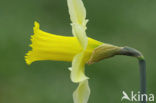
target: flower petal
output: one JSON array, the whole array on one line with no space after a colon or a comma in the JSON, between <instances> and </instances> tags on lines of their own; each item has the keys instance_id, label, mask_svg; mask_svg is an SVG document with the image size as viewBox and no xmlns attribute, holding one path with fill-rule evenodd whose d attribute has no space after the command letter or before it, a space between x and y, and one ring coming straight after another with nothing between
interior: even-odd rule
<instances>
[{"instance_id":1,"label":"flower petal","mask_svg":"<svg viewBox=\"0 0 156 103\"><path fill-rule=\"evenodd\" d=\"M74 103L87 103L87 102L89 98L90 93L90 89L88 84L88 80L83 80L85 81L80 82L78 88L74 91L73 95Z\"/></svg>"},{"instance_id":2,"label":"flower petal","mask_svg":"<svg viewBox=\"0 0 156 103\"><path fill-rule=\"evenodd\" d=\"M67 0L67 2L69 10L70 18L73 24L74 23L83 25L85 21L86 15L86 11L83 3L82 0Z\"/></svg>"},{"instance_id":3,"label":"flower petal","mask_svg":"<svg viewBox=\"0 0 156 103\"><path fill-rule=\"evenodd\" d=\"M84 51L86 49L88 42L88 38L86 34L85 27L82 26L78 24L73 23L75 24L72 24L72 31L74 35L75 36L76 36Z\"/></svg>"},{"instance_id":4,"label":"flower petal","mask_svg":"<svg viewBox=\"0 0 156 103\"><path fill-rule=\"evenodd\" d=\"M84 66L86 62L83 60L85 60L84 57L84 52L80 52L82 53L77 54L74 58L72 62L71 76L71 80L74 82L80 82L84 80L89 79L89 78L85 76Z\"/></svg>"}]
</instances>

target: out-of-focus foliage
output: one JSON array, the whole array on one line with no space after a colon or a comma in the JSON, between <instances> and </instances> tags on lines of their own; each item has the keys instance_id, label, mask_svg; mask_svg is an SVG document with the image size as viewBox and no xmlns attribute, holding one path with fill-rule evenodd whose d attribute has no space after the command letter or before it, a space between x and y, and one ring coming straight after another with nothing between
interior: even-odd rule
<instances>
[{"instance_id":1,"label":"out-of-focus foliage","mask_svg":"<svg viewBox=\"0 0 156 103\"><path fill-rule=\"evenodd\" d=\"M0 103L72 103L72 97L71 95L77 85L73 84L70 80L70 73L67 68L72 64L70 63L51 61L34 62L31 66L27 66L24 61L24 54L31 48L27 47L30 43L30 35L33 34L33 22L36 21L40 22L41 28L43 30L51 33L71 36L71 29L66 0L0 0ZM87 11L87 17L89 20L87 32L88 36L98 40L120 46L131 46L143 52L147 62L147 81L148 93L152 93L156 94L156 78L155 74L156 70L155 59L155 54L156 46L155 48L156 28L156 0L83 0ZM111 59L105 60L86 67L86 71L90 78L89 82L92 92L89 103L120 103L123 89L128 93L133 90L137 92L139 89L139 73L137 61L136 59L129 57L117 56ZM130 102L126 101L124 102L128 103Z\"/></svg>"}]
</instances>

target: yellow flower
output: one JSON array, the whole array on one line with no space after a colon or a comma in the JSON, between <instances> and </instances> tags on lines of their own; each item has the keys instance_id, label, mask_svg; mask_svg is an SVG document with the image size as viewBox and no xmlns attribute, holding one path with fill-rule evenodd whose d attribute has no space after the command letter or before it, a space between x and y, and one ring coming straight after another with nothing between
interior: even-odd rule
<instances>
[{"instance_id":1,"label":"yellow flower","mask_svg":"<svg viewBox=\"0 0 156 103\"><path fill-rule=\"evenodd\" d=\"M74 101L74 103L87 103L89 97L90 91L87 78L84 73L84 66L88 61L90 59L93 52L95 48L96 48L103 44L103 43L98 41L91 38L87 38L88 42L86 49L83 49L83 48L79 42L76 37L68 36L63 36L51 34L43 31L39 29L39 23L35 22L34 25L34 35L31 36L32 45L31 43L30 47L32 47L32 50L27 53L25 57L26 62L29 66L32 62L44 60L63 61L65 61L69 62L73 61L72 64L72 69L70 69L72 73L71 74L71 80L72 78L72 74L74 79L75 78L81 81L75 81L80 83L73 95ZM86 101L84 102L79 102L81 101Z\"/></svg>"},{"instance_id":2,"label":"yellow flower","mask_svg":"<svg viewBox=\"0 0 156 103\"><path fill-rule=\"evenodd\" d=\"M89 79L85 74L85 69L84 67L87 62L92 63L104 58L106 58L110 56L113 56L108 52L113 49L114 49L114 46L106 44L102 44L104 43L98 41L91 38L88 38L86 34L86 29L87 29L86 25L88 21L86 18L86 11L84 6L82 0L67 0L67 2L69 10L70 18L72 22L71 24L72 28L72 32L74 36L63 36L52 34L42 31L39 27L39 23L35 22L34 25L34 34L31 38L32 44L31 43L32 50L27 53L25 57L26 63L30 65L32 62L44 60L64 61L68 61L71 62L72 60L72 66L69 68L71 72L71 76L70 74L71 80L75 83L79 83L79 84L78 88L74 91L73 95L74 103L87 103L90 93L90 91L88 83L88 79ZM105 52L102 52L98 50L103 50L103 48ZM99 54L97 55L94 54Z\"/></svg>"}]
</instances>

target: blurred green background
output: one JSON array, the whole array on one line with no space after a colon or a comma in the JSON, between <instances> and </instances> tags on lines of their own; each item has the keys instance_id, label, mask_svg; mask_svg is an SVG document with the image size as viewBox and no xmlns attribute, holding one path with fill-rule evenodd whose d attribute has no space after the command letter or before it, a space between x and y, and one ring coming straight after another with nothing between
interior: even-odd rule
<instances>
[{"instance_id":1,"label":"blurred green background","mask_svg":"<svg viewBox=\"0 0 156 103\"><path fill-rule=\"evenodd\" d=\"M65 35L72 35L66 0L0 0L0 103L73 103L72 98L72 93L78 85L72 83L70 79L70 73L67 68L71 66L71 63L50 61L35 62L31 66L27 66L24 60L24 56L27 51L31 49L27 46L30 44L30 35L33 34L33 22L37 21L41 24L41 29L51 33ZM143 52L147 62L147 81L148 93L156 94L156 78L155 74L156 70L155 58L156 44L156 0L83 0L87 11L87 17L89 20L87 32L88 36L103 42L121 46L131 46ZM91 97L90 95L89 103L120 103L123 90L129 94L132 90L136 92L139 91L139 73L137 60L131 57L117 56L116 57L102 61L92 65L86 66L86 72L90 79ZM123 103L132 103L125 100Z\"/></svg>"}]
</instances>

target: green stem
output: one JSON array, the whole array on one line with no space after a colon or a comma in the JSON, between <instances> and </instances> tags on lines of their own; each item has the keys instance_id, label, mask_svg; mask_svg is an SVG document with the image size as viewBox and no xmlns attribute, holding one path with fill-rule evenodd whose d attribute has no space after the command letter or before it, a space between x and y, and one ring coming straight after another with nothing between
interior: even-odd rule
<instances>
[{"instance_id":1,"label":"green stem","mask_svg":"<svg viewBox=\"0 0 156 103\"><path fill-rule=\"evenodd\" d=\"M141 87L140 85L141 91L140 89L141 94L146 94L146 64L145 60L140 59L142 60L139 59L140 73L140 81ZM147 103L146 99L144 96L143 101L140 102L142 103Z\"/></svg>"}]
</instances>

